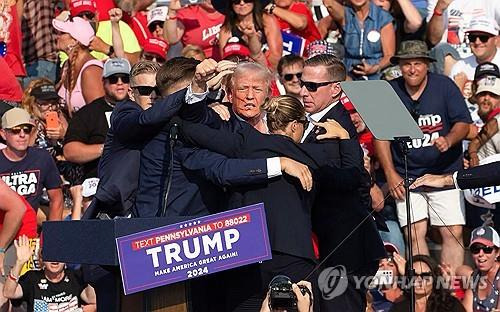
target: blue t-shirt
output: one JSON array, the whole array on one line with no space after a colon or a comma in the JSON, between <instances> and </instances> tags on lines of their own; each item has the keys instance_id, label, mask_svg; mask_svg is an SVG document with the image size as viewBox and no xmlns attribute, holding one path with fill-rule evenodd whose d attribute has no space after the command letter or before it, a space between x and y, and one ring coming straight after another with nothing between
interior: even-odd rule
<instances>
[{"instance_id":1,"label":"blue t-shirt","mask_svg":"<svg viewBox=\"0 0 500 312\"><path fill-rule=\"evenodd\" d=\"M462 153L462 146L459 142L442 154L431 142L441 136L447 135L455 123L460 122L471 123L472 121L464 99L460 91L453 81L446 76L432 73L428 73L428 80L424 90L418 101L413 101L405 89L403 76L389 82L409 111L418 117L417 123L424 134L424 139L413 139L409 143L408 168L410 177L416 178L427 173L438 174L451 173L461 168L463 160ZM404 174L404 166L403 159L396 144L391 143L391 150L394 166L399 174Z\"/></svg>"},{"instance_id":2,"label":"blue t-shirt","mask_svg":"<svg viewBox=\"0 0 500 312\"><path fill-rule=\"evenodd\" d=\"M29 146L26 157L19 161L12 161L6 158L2 150L0 153L0 176L5 183L28 201L35 211L38 209L43 192L43 188L50 189L60 188L62 183L57 167L51 155L46 150Z\"/></svg>"},{"instance_id":3,"label":"blue t-shirt","mask_svg":"<svg viewBox=\"0 0 500 312\"><path fill-rule=\"evenodd\" d=\"M344 62L349 73L353 66L361 63L363 58L369 64L378 64L383 56L381 41L381 29L386 25L393 22L391 14L370 2L369 13L364 22L361 29L359 21L353 9L347 5L345 8L345 24L343 28L344 43L345 49L345 55ZM370 79L379 79L380 74L373 74L367 77Z\"/></svg>"}]
</instances>

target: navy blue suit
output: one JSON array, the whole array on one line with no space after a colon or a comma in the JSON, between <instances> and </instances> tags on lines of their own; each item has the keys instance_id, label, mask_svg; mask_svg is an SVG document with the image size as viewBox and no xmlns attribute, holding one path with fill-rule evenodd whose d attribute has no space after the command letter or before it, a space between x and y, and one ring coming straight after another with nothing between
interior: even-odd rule
<instances>
[{"instance_id":1,"label":"navy blue suit","mask_svg":"<svg viewBox=\"0 0 500 312\"><path fill-rule=\"evenodd\" d=\"M373 275L378 267L378 260L387 256L372 216L368 216L371 209L371 199L369 194L370 184L369 176L366 170L362 169L364 179L359 189L353 192L348 193L336 188L320 188L316 198L313 210L313 228L318 237L320 255L322 259L334 251L323 266L328 267L339 265L345 266L348 274L350 286L344 294L331 300L321 302L321 311L360 311L365 309L365 294L363 290L355 289L351 275ZM357 138L357 133L348 113L344 106L339 102L328 111L319 122L323 122L329 119L334 119L350 133L350 141L358 143L358 149L361 150ZM316 143L316 131L310 131L304 142ZM359 153L357 158L352 160L359 168L363 167L362 153Z\"/></svg>"},{"instance_id":2,"label":"navy blue suit","mask_svg":"<svg viewBox=\"0 0 500 312\"><path fill-rule=\"evenodd\" d=\"M493 186L500 185L500 162L493 162L493 163L482 165L468 169L462 169L458 171L457 178L457 183L460 189L478 188L488 186Z\"/></svg>"}]
</instances>

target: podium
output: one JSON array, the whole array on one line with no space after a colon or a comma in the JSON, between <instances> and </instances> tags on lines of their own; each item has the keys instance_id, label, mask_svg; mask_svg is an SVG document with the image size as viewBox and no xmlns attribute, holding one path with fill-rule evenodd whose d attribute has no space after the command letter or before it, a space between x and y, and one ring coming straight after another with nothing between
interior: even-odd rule
<instances>
[{"instance_id":1,"label":"podium","mask_svg":"<svg viewBox=\"0 0 500 312\"><path fill-rule=\"evenodd\" d=\"M113 268L119 273L119 262L116 247L116 238L154 228L185 221L193 217L179 217L177 218L127 218L108 220L49 221L43 223L43 245L42 256L45 261L52 261L78 264L99 265ZM115 312L126 311L183 312L189 312L189 294L185 283L177 283L126 296L120 289L119 307ZM117 273L117 284L121 285L120 277ZM104 310L114 312L108 308Z\"/></svg>"}]
</instances>

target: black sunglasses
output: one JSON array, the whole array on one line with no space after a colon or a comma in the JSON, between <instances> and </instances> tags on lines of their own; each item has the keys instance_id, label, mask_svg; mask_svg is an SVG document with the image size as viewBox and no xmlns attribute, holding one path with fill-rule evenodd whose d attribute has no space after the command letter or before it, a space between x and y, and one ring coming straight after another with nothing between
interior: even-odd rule
<instances>
[{"instance_id":1,"label":"black sunglasses","mask_svg":"<svg viewBox=\"0 0 500 312\"><path fill-rule=\"evenodd\" d=\"M311 92L316 92L318 88L334 83L338 82L340 81L336 81L318 82L320 83L314 82L299 80L300 84L301 87L305 86L308 91Z\"/></svg>"},{"instance_id":2,"label":"black sunglasses","mask_svg":"<svg viewBox=\"0 0 500 312\"><path fill-rule=\"evenodd\" d=\"M8 129L7 130L13 134L20 134L21 130L22 131L26 134L30 134L32 132L33 128L33 126L31 125L21 125L23 126L18 126Z\"/></svg>"},{"instance_id":3,"label":"black sunglasses","mask_svg":"<svg viewBox=\"0 0 500 312\"><path fill-rule=\"evenodd\" d=\"M414 274L415 277L419 277L423 279L424 280L429 280L433 276L431 272L423 272L419 274L417 273Z\"/></svg>"},{"instance_id":4,"label":"black sunglasses","mask_svg":"<svg viewBox=\"0 0 500 312\"><path fill-rule=\"evenodd\" d=\"M152 23L148 26L148 28L152 34L157 28L157 26L160 26L160 28L163 28L163 22L159 21L156 21Z\"/></svg>"},{"instance_id":5,"label":"black sunglasses","mask_svg":"<svg viewBox=\"0 0 500 312\"><path fill-rule=\"evenodd\" d=\"M109 82L110 84L114 84L118 83L118 80L121 80L122 83L127 84L130 82L130 77L127 75L113 75L106 78Z\"/></svg>"},{"instance_id":6,"label":"black sunglasses","mask_svg":"<svg viewBox=\"0 0 500 312\"><path fill-rule=\"evenodd\" d=\"M295 76L300 80L302 76L302 74L300 71L299 73L295 73L295 74L292 73L283 75L283 77L285 81L289 81L293 80L294 75Z\"/></svg>"},{"instance_id":7,"label":"black sunglasses","mask_svg":"<svg viewBox=\"0 0 500 312\"><path fill-rule=\"evenodd\" d=\"M160 94L158 87L147 86L136 86L131 88L134 89L138 91L139 95L144 96L150 96L154 91L156 96Z\"/></svg>"},{"instance_id":8,"label":"black sunglasses","mask_svg":"<svg viewBox=\"0 0 500 312\"><path fill-rule=\"evenodd\" d=\"M468 38L470 43L472 43L476 42L476 39L479 38L479 39L482 43L486 43L492 36L491 35L483 34L468 34Z\"/></svg>"},{"instance_id":9,"label":"black sunglasses","mask_svg":"<svg viewBox=\"0 0 500 312\"><path fill-rule=\"evenodd\" d=\"M245 3L252 3L255 1L251 0L232 0L232 4L235 5L242 3L240 2L243 1Z\"/></svg>"},{"instance_id":10,"label":"black sunglasses","mask_svg":"<svg viewBox=\"0 0 500 312\"><path fill-rule=\"evenodd\" d=\"M89 20L90 20L94 19L95 15L94 13L90 12L83 12L75 16L83 18L85 18Z\"/></svg>"},{"instance_id":11,"label":"black sunglasses","mask_svg":"<svg viewBox=\"0 0 500 312\"><path fill-rule=\"evenodd\" d=\"M307 119L303 119L305 120L298 120L296 121L302 124L303 124L305 130L309 125L310 121Z\"/></svg>"},{"instance_id":12,"label":"black sunglasses","mask_svg":"<svg viewBox=\"0 0 500 312\"><path fill-rule=\"evenodd\" d=\"M470 248L471 253L474 254L479 254L482 249L485 254L490 254L493 252L494 248L491 246L484 246L472 245Z\"/></svg>"}]
</instances>

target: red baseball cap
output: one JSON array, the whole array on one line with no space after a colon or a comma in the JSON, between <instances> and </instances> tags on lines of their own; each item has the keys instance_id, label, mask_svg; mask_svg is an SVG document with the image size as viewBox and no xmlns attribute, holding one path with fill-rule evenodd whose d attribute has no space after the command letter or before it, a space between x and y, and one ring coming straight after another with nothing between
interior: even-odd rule
<instances>
[{"instance_id":1,"label":"red baseball cap","mask_svg":"<svg viewBox=\"0 0 500 312\"><path fill-rule=\"evenodd\" d=\"M246 46L239 43L227 43L223 49L223 59L225 59L231 56L236 55L247 57L250 57L250 52L248 48Z\"/></svg>"},{"instance_id":2,"label":"red baseball cap","mask_svg":"<svg viewBox=\"0 0 500 312\"><path fill-rule=\"evenodd\" d=\"M166 54L168 49L168 44L165 40L158 38L148 38L147 42L144 44L143 48L144 52L155 54L163 58L166 58Z\"/></svg>"},{"instance_id":3,"label":"red baseball cap","mask_svg":"<svg viewBox=\"0 0 500 312\"><path fill-rule=\"evenodd\" d=\"M69 8L70 6L70 13L72 17L77 16L83 12L87 12L96 13L97 9L97 6L95 0L71 0L70 3Z\"/></svg>"}]
</instances>

